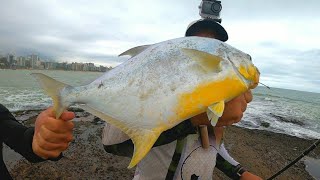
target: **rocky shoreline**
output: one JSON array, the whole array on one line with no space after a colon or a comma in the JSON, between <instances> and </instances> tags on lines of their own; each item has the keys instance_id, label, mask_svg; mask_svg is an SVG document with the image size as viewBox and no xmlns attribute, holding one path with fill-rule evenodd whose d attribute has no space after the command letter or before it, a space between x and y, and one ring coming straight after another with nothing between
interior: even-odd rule
<instances>
[{"instance_id":1,"label":"rocky shoreline","mask_svg":"<svg viewBox=\"0 0 320 180\"><path fill-rule=\"evenodd\" d=\"M4 158L7 166L14 179L113 179L119 179L123 180L132 178L135 170L126 168L129 163L130 158L121 157L106 153L103 148L101 142L101 133L103 128L104 122L81 110L75 108L71 110L76 112L74 135L75 139L70 145L69 149L64 152L64 158L56 162L48 161L35 164L30 163L14 152L7 147L4 148ZM225 144L231 155L247 169L265 179L269 177L285 166L289 162L301 154L302 151L310 146L314 140L307 140L282 134L278 134L266 131L254 130L246 129L232 126L227 128L225 139ZM305 169L305 162L301 160L277 178L280 179L315 179ZM18 120L27 126L32 126L38 111L29 111L27 112L18 112L14 113ZM320 148L317 148L307 156L318 159L320 158ZM217 170L214 173L214 179L229 179Z\"/></svg>"}]
</instances>

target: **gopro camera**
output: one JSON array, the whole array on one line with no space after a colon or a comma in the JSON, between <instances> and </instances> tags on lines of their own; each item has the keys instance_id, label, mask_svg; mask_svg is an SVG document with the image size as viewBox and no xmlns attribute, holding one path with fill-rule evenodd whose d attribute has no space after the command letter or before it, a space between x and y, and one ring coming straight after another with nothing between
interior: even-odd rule
<instances>
[{"instance_id":1,"label":"gopro camera","mask_svg":"<svg viewBox=\"0 0 320 180\"><path fill-rule=\"evenodd\" d=\"M213 0L203 0L200 5L199 8L199 13L202 18L209 18L218 22L221 23L220 13L222 9L221 1Z\"/></svg>"}]
</instances>

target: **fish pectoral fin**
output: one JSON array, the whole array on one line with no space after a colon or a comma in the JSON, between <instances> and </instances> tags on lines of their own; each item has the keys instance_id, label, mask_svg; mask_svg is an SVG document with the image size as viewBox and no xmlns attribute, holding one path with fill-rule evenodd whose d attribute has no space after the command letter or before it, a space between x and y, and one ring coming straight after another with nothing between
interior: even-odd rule
<instances>
[{"instance_id":1,"label":"fish pectoral fin","mask_svg":"<svg viewBox=\"0 0 320 180\"><path fill-rule=\"evenodd\" d=\"M182 51L189 57L197 62L205 71L210 72L220 72L221 70L220 63L222 60L222 58L220 57L206 52L193 49L186 48L182 48Z\"/></svg>"},{"instance_id":2,"label":"fish pectoral fin","mask_svg":"<svg viewBox=\"0 0 320 180\"><path fill-rule=\"evenodd\" d=\"M128 168L132 168L133 167L141 161L147 154L153 146L156 141L160 135L161 133L162 132L152 131L153 130L139 129L131 130L129 129L128 133L127 133L132 140L134 144L134 151L133 156L129 165Z\"/></svg>"},{"instance_id":3,"label":"fish pectoral fin","mask_svg":"<svg viewBox=\"0 0 320 180\"><path fill-rule=\"evenodd\" d=\"M217 124L218 120L222 115L224 110L225 105L224 101L219 101L221 102L215 103L213 104L208 107L207 112L208 119L211 121L212 126L215 126Z\"/></svg>"},{"instance_id":4,"label":"fish pectoral fin","mask_svg":"<svg viewBox=\"0 0 320 180\"><path fill-rule=\"evenodd\" d=\"M137 55L152 45L141 45L143 46L138 46L130 49L120 54L119 56L129 55L129 56L133 57Z\"/></svg>"}]
</instances>

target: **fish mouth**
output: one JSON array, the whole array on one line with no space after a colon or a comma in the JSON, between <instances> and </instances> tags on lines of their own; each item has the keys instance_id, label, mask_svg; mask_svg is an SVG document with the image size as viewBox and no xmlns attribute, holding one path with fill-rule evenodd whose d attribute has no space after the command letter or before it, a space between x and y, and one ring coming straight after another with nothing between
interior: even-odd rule
<instances>
[{"instance_id":1,"label":"fish mouth","mask_svg":"<svg viewBox=\"0 0 320 180\"><path fill-rule=\"evenodd\" d=\"M258 85L260 83L253 83L250 87L250 89L255 89Z\"/></svg>"},{"instance_id":2,"label":"fish mouth","mask_svg":"<svg viewBox=\"0 0 320 180\"><path fill-rule=\"evenodd\" d=\"M255 71L252 82L250 86L250 89L253 89L257 87L259 83L260 76L260 72L256 66L253 67L255 67Z\"/></svg>"}]
</instances>

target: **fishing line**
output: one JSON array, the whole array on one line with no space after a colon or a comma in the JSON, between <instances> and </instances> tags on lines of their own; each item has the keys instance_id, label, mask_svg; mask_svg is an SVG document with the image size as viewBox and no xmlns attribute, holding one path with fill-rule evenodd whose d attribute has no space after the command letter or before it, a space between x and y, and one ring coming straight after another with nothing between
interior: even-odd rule
<instances>
[{"instance_id":1,"label":"fishing line","mask_svg":"<svg viewBox=\"0 0 320 180\"><path fill-rule=\"evenodd\" d=\"M264 86L269 89L272 89L270 87L260 82L258 83Z\"/></svg>"},{"instance_id":2,"label":"fishing line","mask_svg":"<svg viewBox=\"0 0 320 180\"><path fill-rule=\"evenodd\" d=\"M301 159L308 154L320 144L320 139L319 139L315 142L307 149L299 156L289 164L279 171L269 178L266 180L271 180L273 179L285 171Z\"/></svg>"},{"instance_id":3,"label":"fishing line","mask_svg":"<svg viewBox=\"0 0 320 180\"><path fill-rule=\"evenodd\" d=\"M198 150L202 149L202 146L199 146L197 147L188 154L184 160L181 166L180 171L180 176L181 180L185 180L187 179L183 177L185 176L183 176L185 171L184 168L188 159L191 158L192 155L194 155L194 153ZM217 152L219 151L215 146L211 145L208 146L211 147L217 151ZM190 177L186 178L189 179L189 178Z\"/></svg>"}]
</instances>

